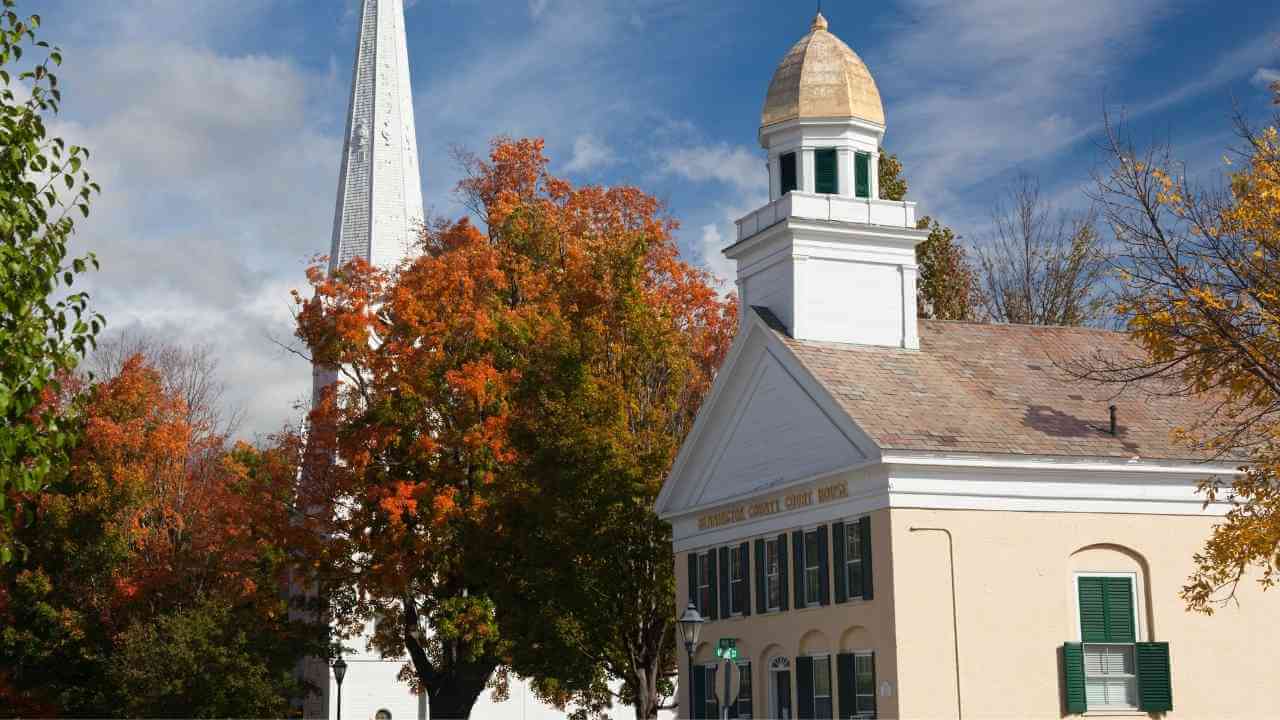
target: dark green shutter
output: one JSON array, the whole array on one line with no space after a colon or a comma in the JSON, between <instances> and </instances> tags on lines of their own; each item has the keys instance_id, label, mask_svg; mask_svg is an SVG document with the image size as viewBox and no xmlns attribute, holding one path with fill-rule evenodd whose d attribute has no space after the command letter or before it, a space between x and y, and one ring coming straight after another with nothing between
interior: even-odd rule
<instances>
[{"instance_id":1,"label":"dark green shutter","mask_svg":"<svg viewBox=\"0 0 1280 720\"><path fill-rule=\"evenodd\" d=\"M705 701L704 710L704 718L719 720L720 716L719 708L715 693L715 687L717 672L717 666L711 666L704 669L706 676L705 682L711 686L711 692Z\"/></svg>"},{"instance_id":2,"label":"dark green shutter","mask_svg":"<svg viewBox=\"0 0 1280 720\"><path fill-rule=\"evenodd\" d=\"M832 526L832 538L835 574L834 583L835 603L844 603L848 598L848 592L845 569L848 559L846 555L845 523L836 521Z\"/></svg>"},{"instance_id":3,"label":"dark green shutter","mask_svg":"<svg viewBox=\"0 0 1280 720\"><path fill-rule=\"evenodd\" d=\"M829 539L827 526L824 525L817 529L818 537L819 567L820 578L819 587L819 603L824 606L830 604L830 583L829 560L828 543Z\"/></svg>"},{"instance_id":4,"label":"dark green shutter","mask_svg":"<svg viewBox=\"0 0 1280 720\"><path fill-rule=\"evenodd\" d=\"M1107 638L1104 597L1103 578L1097 577L1080 577L1078 581L1078 595L1081 638L1084 642L1105 642Z\"/></svg>"},{"instance_id":5,"label":"dark green shutter","mask_svg":"<svg viewBox=\"0 0 1280 720\"><path fill-rule=\"evenodd\" d=\"M856 715L856 700L855 667L854 655L850 653L839 653L837 657L836 670L837 674L838 710L838 718L850 718Z\"/></svg>"},{"instance_id":6,"label":"dark green shutter","mask_svg":"<svg viewBox=\"0 0 1280 720\"><path fill-rule=\"evenodd\" d=\"M861 568L862 582L862 599L867 600L873 599L873 582L872 578L873 572L872 557L871 520L870 516L864 516L858 520L858 531L860 535Z\"/></svg>"},{"instance_id":7,"label":"dark green shutter","mask_svg":"<svg viewBox=\"0 0 1280 720\"><path fill-rule=\"evenodd\" d=\"M730 617L732 608L731 585L729 581L730 573L730 562L728 548L722 546L719 550L719 572L720 600L719 605L721 618L726 618Z\"/></svg>"},{"instance_id":8,"label":"dark green shutter","mask_svg":"<svg viewBox=\"0 0 1280 720\"><path fill-rule=\"evenodd\" d=\"M1110 642L1135 642L1133 584L1128 577L1109 577L1104 579L1104 600L1106 605L1107 631Z\"/></svg>"},{"instance_id":9,"label":"dark green shutter","mask_svg":"<svg viewBox=\"0 0 1280 720\"><path fill-rule=\"evenodd\" d=\"M751 589L750 558L750 547L748 542L742 541L739 547L739 573L742 579L742 583L740 585L742 614L748 617L751 613Z\"/></svg>"},{"instance_id":10,"label":"dark green shutter","mask_svg":"<svg viewBox=\"0 0 1280 720\"><path fill-rule=\"evenodd\" d=\"M755 581L754 585L756 598L756 610L759 615L767 612L767 594L765 556L765 541L757 538L754 542L755 562Z\"/></svg>"},{"instance_id":11,"label":"dark green shutter","mask_svg":"<svg viewBox=\"0 0 1280 720\"><path fill-rule=\"evenodd\" d=\"M779 161L780 167L780 194L784 195L789 192L798 189L798 176L797 169L796 154L794 152L782 154Z\"/></svg>"},{"instance_id":12,"label":"dark green shutter","mask_svg":"<svg viewBox=\"0 0 1280 720\"><path fill-rule=\"evenodd\" d=\"M871 680L872 692L871 696L872 700L872 709L873 713L878 713L876 686L876 655L874 651L871 654L872 675Z\"/></svg>"},{"instance_id":13,"label":"dark green shutter","mask_svg":"<svg viewBox=\"0 0 1280 720\"><path fill-rule=\"evenodd\" d=\"M704 700L706 696L706 692L704 668L695 664L691 669L692 680L691 685L691 704L689 717L695 720L699 720L706 717L704 705Z\"/></svg>"},{"instance_id":14,"label":"dark green shutter","mask_svg":"<svg viewBox=\"0 0 1280 720\"><path fill-rule=\"evenodd\" d=\"M813 658L805 656L797 657L797 705L798 709L797 716L800 720L811 720L815 719L814 695Z\"/></svg>"},{"instance_id":15,"label":"dark green shutter","mask_svg":"<svg viewBox=\"0 0 1280 720\"><path fill-rule=\"evenodd\" d=\"M788 566L789 560L787 536L784 532L777 537L778 549L780 594L780 611L786 611L789 609L789 571Z\"/></svg>"},{"instance_id":16,"label":"dark green shutter","mask_svg":"<svg viewBox=\"0 0 1280 720\"><path fill-rule=\"evenodd\" d=\"M1139 708L1145 712L1166 712L1172 710L1171 673L1169 646L1167 642L1143 642L1135 644L1135 657L1139 691Z\"/></svg>"},{"instance_id":17,"label":"dark green shutter","mask_svg":"<svg viewBox=\"0 0 1280 720\"><path fill-rule=\"evenodd\" d=\"M1134 603L1131 579L1125 577L1079 577L1078 582L1078 598L1082 642L1112 642L1126 643L1135 641L1134 622Z\"/></svg>"},{"instance_id":18,"label":"dark green shutter","mask_svg":"<svg viewBox=\"0 0 1280 720\"><path fill-rule=\"evenodd\" d=\"M1080 714L1087 711L1083 654L1082 644L1067 642L1062 647L1063 687L1065 708L1068 714Z\"/></svg>"},{"instance_id":19,"label":"dark green shutter","mask_svg":"<svg viewBox=\"0 0 1280 720\"><path fill-rule=\"evenodd\" d=\"M805 571L804 550L804 537L802 531L792 531L792 548L794 591L794 603L797 610L806 606L805 599L804 576Z\"/></svg>"},{"instance_id":20,"label":"dark green shutter","mask_svg":"<svg viewBox=\"0 0 1280 720\"><path fill-rule=\"evenodd\" d=\"M837 154L835 149L820 149L814 151L815 167L815 192L821 194L836 194L838 185L837 174Z\"/></svg>"},{"instance_id":21,"label":"dark green shutter","mask_svg":"<svg viewBox=\"0 0 1280 720\"><path fill-rule=\"evenodd\" d=\"M716 560L717 554L714 548L705 553L708 560L710 580L708 609L706 607L707 618L711 620L718 620L718 599L717 566Z\"/></svg>"},{"instance_id":22,"label":"dark green shutter","mask_svg":"<svg viewBox=\"0 0 1280 720\"><path fill-rule=\"evenodd\" d=\"M855 158L855 179L856 183L855 190L856 196L866 198L870 198L870 156L866 153L856 153Z\"/></svg>"},{"instance_id":23,"label":"dark green shutter","mask_svg":"<svg viewBox=\"0 0 1280 720\"><path fill-rule=\"evenodd\" d=\"M697 562L698 556L696 552L692 552L687 554L688 564L689 593L689 602L697 607L698 585Z\"/></svg>"}]
</instances>

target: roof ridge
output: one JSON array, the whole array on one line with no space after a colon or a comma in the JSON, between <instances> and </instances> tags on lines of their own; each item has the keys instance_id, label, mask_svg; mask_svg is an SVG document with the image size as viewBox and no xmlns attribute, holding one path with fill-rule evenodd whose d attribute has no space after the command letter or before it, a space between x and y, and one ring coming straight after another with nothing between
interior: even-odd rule
<instances>
[{"instance_id":1,"label":"roof ridge","mask_svg":"<svg viewBox=\"0 0 1280 720\"><path fill-rule=\"evenodd\" d=\"M931 323L1013 329L1026 328L1034 328L1052 330L1085 331L1128 336L1128 331L1083 325L1050 325L1031 323L985 322L980 321L931 318L919 318L919 322Z\"/></svg>"}]
</instances>

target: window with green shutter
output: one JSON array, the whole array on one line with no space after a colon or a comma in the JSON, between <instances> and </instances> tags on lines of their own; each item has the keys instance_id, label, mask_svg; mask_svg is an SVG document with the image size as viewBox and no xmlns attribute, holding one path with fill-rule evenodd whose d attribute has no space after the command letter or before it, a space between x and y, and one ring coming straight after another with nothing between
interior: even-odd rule
<instances>
[{"instance_id":1,"label":"window with green shutter","mask_svg":"<svg viewBox=\"0 0 1280 720\"><path fill-rule=\"evenodd\" d=\"M870 652L837 654L837 681L839 718L873 718L877 717L876 704L876 687L874 653Z\"/></svg>"},{"instance_id":2,"label":"window with green shutter","mask_svg":"<svg viewBox=\"0 0 1280 720\"><path fill-rule=\"evenodd\" d=\"M1168 643L1137 642L1138 630L1136 611L1136 578L1132 575L1081 575L1076 578L1081 643L1067 642L1062 649L1064 704L1067 713L1081 713L1092 710L1141 710L1149 712L1163 712L1172 708L1169 653Z\"/></svg>"},{"instance_id":3,"label":"window with green shutter","mask_svg":"<svg viewBox=\"0 0 1280 720\"><path fill-rule=\"evenodd\" d=\"M867 153L859 152L855 154L855 193L857 197L870 198L870 155Z\"/></svg>"},{"instance_id":4,"label":"window with green shutter","mask_svg":"<svg viewBox=\"0 0 1280 720\"><path fill-rule=\"evenodd\" d=\"M798 189L797 157L795 152L781 154L779 158L780 176L780 194L784 195L790 192Z\"/></svg>"},{"instance_id":5,"label":"window with green shutter","mask_svg":"<svg viewBox=\"0 0 1280 720\"><path fill-rule=\"evenodd\" d=\"M837 194L838 183L837 154L835 149L819 149L814 151L815 175L815 192L821 194Z\"/></svg>"}]
</instances>

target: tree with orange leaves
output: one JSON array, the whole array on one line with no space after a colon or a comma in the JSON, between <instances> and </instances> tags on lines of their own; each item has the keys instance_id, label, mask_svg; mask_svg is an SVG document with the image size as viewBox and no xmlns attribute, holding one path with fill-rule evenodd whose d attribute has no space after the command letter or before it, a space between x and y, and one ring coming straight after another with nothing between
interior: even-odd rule
<instances>
[{"instance_id":1,"label":"tree with orange leaves","mask_svg":"<svg viewBox=\"0 0 1280 720\"><path fill-rule=\"evenodd\" d=\"M1267 127L1257 130L1238 116L1237 127L1243 143L1225 188L1210 190L1193 184L1165 146L1138 152L1120 129L1108 123L1110 170L1098 180L1096 199L1121 248L1118 260L1120 278L1116 311L1143 352L1138 357L1089 359L1078 364L1081 377L1116 383L1134 383L1168 393L1204 397L1208 409L1200 424L1179 429L1184 440L1207 456L1241 461L1241 473L1229 484L1207 481L1200 487L1208 500L1229 500L1232 506L1195 557L1196 568L1181 592L1190 609L1206 613L1234 599L1240 582L1252 576L1265 589L1280 581L1280 131L1280 115Z\"/></svg>"},{"instance_id":2,"label":"tree with orange leaves","mask_svg":"<svg viewBox=\"0 0 1280 720\"><path fill-rule=\"evenodd\" d=\"M181 395L165 388L160 373L135 356L125 361L116 376L78 391L72 378L63 382L70 395L59 413L82 437L65 472L54 479L47 491L20 496L15 538L27 551L0 572L0 706L23 708L29 713L105 716L255 716L284 714L298 688L293 678L294 663L314 648L315 629L288 618L288 599L280 594L286 563L295 459L288 449L225 448L221 437L196 431Z\"/></svg>"},{"instance_id":3,"label":"tree with orange leaves","mask_svg":"<svg viewBox=\"0 0 1280 720\"><path fill-rule=\"evenodd\" d=\"M706 274L680 261L672 233L675 226L654 199L631 187L574 187L549 173L540 140L498 140L486 161L472 160L461 191L486 231L467 220L431 225L423 235L423 256L391 272L356 261L330 277L313 268L314 299L300 302L299 333L319 363L339 369L342 378L312 415L313 434L342 460L309 470L317 496L334 498L332 534L348 543L333 586L346 586L349 617L381 616L375 641L386 650L408 652L414 681L428 693L433 714L463 718L499 667L532 677L545 698L588 711L612 704L611 687L622 681L623 699L646 718L655 716L674 664L672 563L669 528L652 514L652 501L736 328L735 304L722 300Z\"/></svg>"}]
</instances>

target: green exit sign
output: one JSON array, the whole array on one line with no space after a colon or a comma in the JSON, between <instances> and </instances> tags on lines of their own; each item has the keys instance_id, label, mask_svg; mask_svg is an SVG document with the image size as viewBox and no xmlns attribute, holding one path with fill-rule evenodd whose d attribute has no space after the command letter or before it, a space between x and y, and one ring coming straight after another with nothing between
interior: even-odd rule
<instances>
[{"instance_id":1,"label":"green exit sign","mask_svg":"<svg viewBox=\"0 0 1280 720\"><path fill-rule=\"evenodd\" d=\"M727 660L736 660L738 657L738 651L736 647L736 638L721 638L719 642L715 653L717 657Z\"/></svg>"}]
</instances>

